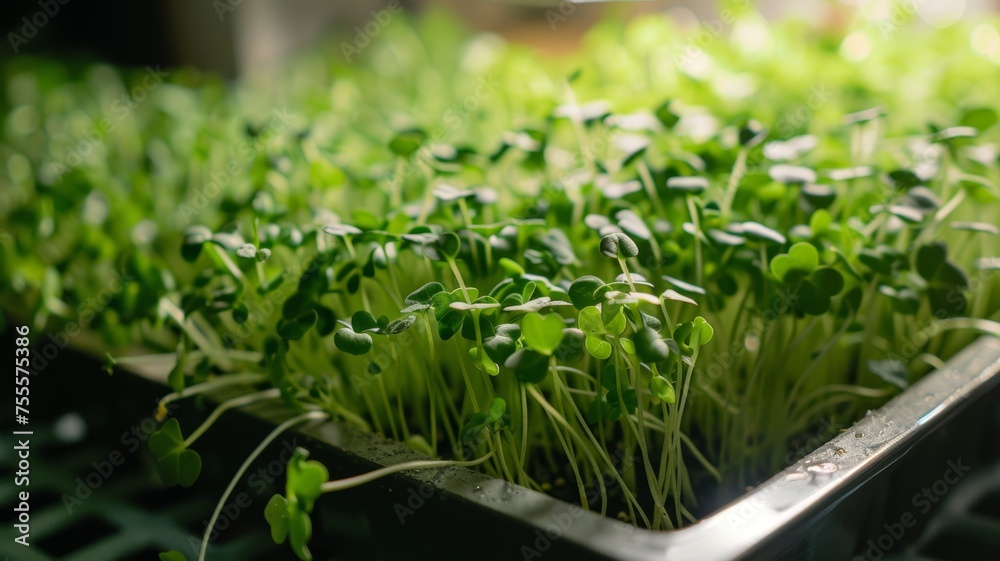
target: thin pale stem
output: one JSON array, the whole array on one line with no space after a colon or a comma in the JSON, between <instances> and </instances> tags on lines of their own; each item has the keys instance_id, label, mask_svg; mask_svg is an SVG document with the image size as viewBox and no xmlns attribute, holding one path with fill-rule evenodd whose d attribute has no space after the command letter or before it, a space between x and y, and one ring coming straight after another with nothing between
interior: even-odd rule
<instances>
[{"instance_id":1,"label":"thin pale stem","mask_svg":"<svg viewBox=\"0 0 1000 561\"><path fill-rule=\"evenodd\" d=\"M424 460L408 462L385 467L363 474L347 478L324 483L321 487L323 493L342 491L370 482L395 473L423 469L450 467L469 467L481 464L492 457L493 451L475 460L467 461L445 460Z\"/></svg>"},{"instance_id":2,"label":"thin pale stem","mask_svg":"<svg viewBox=\"0 0 1000 561\"><path fill-rule=\"evenodd\" d=\"M223 413L231 409L242 407L261 401L280 397L280 390L276 388L254 393L231 399L221 403L189 437L185 440L183 444L185 448L189 447L217 421Z\"/></svg>"},{"instance_id":3,"label":"thin pale stem","mask_svg":"<svg viewBox=\"0 0 1000 561\"><path fill-rule=\"evenodd\" d=\"M230 482L216 506L203 535L199 554L198 561L204 561L211 533L228 498L241 478L256 458L282 433L294 425L313 420L320 420L328 418L328 413L317 411L312 411L287 420L277 426L253 451L246 459Z\"/></svg>"},{"instance_id":4,"label":"thin pale stem","mask_svg":"<svg viewBox=\"0 0 1000 561\"><path fill-rule=\"evenodd\" d=\"M212 380L186 388L180 391L168 394L159 401L157 412L157 420L162 421L166 416L167 412L166 405L174 401L184 398L204 393L228 386L237 385L250 385L262 382L267 380L267 376L262 374L252 373L243 373L239 374L228 374Z\"/></svg>"}]
</instances>

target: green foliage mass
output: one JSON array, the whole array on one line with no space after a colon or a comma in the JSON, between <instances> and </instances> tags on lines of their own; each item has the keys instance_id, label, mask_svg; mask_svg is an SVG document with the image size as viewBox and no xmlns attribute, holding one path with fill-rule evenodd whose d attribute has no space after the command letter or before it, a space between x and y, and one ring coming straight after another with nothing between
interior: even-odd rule
<instances>
[{"instance_id":1,"label":"green foliage mass","mask_svg":"<svg viewBox=\"0 0 1000 561\"><path fill-rule=\"evenodd\" d=\"M301 56L276 76L227 84L190 70L170 70L163 82L142 90L143 72L17 58L3 66L3 127L0 143L0 283L5 311L40 327L82 326L112 352L134 344L179 356L169 381L175 390L239 372L258 373L291 404L320 407L342 422L383 433L449 459L493 454L479 469L536 489L549 489L548 473L567 477L585 507L657 529L694 521L699 491L736 492L783 466L792 442L826 415L845 424L902 389L994 324L1000 299L996 257L1000 188L997 63L973 51L965 25L931 32L856 22L850 30L815 30L788 22L766 27L752 12L733 24L741 31L705 42L660 17L600 24L587 38L582 52L554 62L491 36L470 36L434 14L412 22L399 15L353 64L343 60L335 44ZM312 501L325 470L300 457L295 465L309 484L272 500L266 512L275 536L306 557ZM154 441L165 479L191 485L202 465L173 424ZM610 473L620 489L609 499L600 474ZM871 47L861 61L855 45Z\"/></svg>"}]
</instances>

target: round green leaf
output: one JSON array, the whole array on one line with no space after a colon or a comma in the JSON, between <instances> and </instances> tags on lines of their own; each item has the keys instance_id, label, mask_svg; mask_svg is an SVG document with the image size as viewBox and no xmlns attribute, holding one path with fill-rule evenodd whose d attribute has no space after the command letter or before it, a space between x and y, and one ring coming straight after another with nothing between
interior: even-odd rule
<instances>
[{"instance_id":1,"label":"round green leaf","mask_svg":"<svg viewBox=\"0 0 1000 561\"><path fill-rule=\"evenodd\" d=\"M191 226L185 230L185 235L181 249L181 253L184 260L190 263L196 261L204 247L204 243L211 240L212 236L211 230L204 226Z\"/></svg>"},{"instance_id":2,"label":"round green leaf","mask_svg":"<svg viewBox=\"0 0 1000 561\"><path fill-rule=\"evenodd\" d=\"M506 409L506 403L501 397L495 397L491 403L486 413L486 420L487 424L493 423L501 419Z\"/></svg>"},{"instance_id":3,"label":"round green leaf","mask_svg":"<svg viewBox=\"0 0 1000 561\"><path fill-rule=\"evenodd\" d=\"M965 222L958 221L948 224L953 229L963 231L989 234L992 235L1000 235L1000 228L993 224L984 222Z\"/></svg>"},{"instance_id":4,"label":"round green leaf","mask_svg":"<svg viewBox=\"0 0 1000 561\"><path fill-rule=\"evenodd\" d=\"M935 243L920 247L917 252L916 259L916 268L921 277L927 280L933 279L946 261L946 256L947 252L946 247L943 243Z\"/></svg>"},{"instance_id":5,"label":"round green leaf","mask_svg":"<svg viewBox=\"0 0 1000 561\"><path fill-rule=\"evenodd\" d=\"M607 257L616 258L620 257L625 258L637 257L638 253L638 248L634 241L624 233L619 232L606 235L601 239L600 246L600 252Z\"/></svg>"},{"instance_id":6,"label":"round green leaf","mask_svg":"<svg viewBox=\"0 0 1000 561\"><path fill-rule=\"evenodd\" d=\"M469 421L461 429L459 434L460 438L460 442L464 445L472 445L477 444L479 434L486 428L487 422L487 414L482 412L476 412L471 416Z\"/></svg>"},{"instance_id":7,"label":"round green leaf","mask_svg":"<svg viewBox=\"0 0 1000 561\"><path fill-rule=\"evenodd\" d=\"M833 296L839 294L844 286L844 279L840 272L830 267L825 267L815 270L811 276L811 280L829 296Z\"/></svg>"},{"instance_id":8,"label":"round green leaf","mask_svg":"<svg viewBox=\"0 0 1000 561\"><path fill-rule=\"evenodd\" d=\"M601 314L601 310L595 306L588 306L580 311L578 318L578 327L588 335L596 335L605 333L604 323Z\"/></svg>"},{"instance_id":9,"label":"round green leaf","mask_svg":"<svg viewBox=\"0 0 1000 561\"><path fill-rule=\"evenodd\" d=\"M694 176L677 176L668 178L666 185L668 189L677 192L694 194L704 192L708 187L708 181L704 177Z\"/></svg>"},{"instance_id":10,"label":"round green leaf","mask_svg":"<svg viewBox=\"0 0 1000 561\"><path fill-rule=\"evenodd\" d=\"M699 316L692 321L690 337L689 341L692 346L700 345L704 345L711 341L714 335L714 329L703 317Z\"/></svg>"},{"instance_id":11,"label":"round green leaf","mask_svg":"<svg viewBox=\"0 0 1000 561\"><path fill-rule=\"evenodd\" d=\"M602 337L588 335L585 340L585 345L589 353L596 358L601 359L606 359L610 357L613 349L610 343Z\"/></svg>"},{"instance_id":12,"label":"round green leaf","mask_svg":"<svg viewBox=\"0 0 1000 561\"><path fill-rule=\"evenodd\" d=\"M650 379L649 385L650 393L662 401L671 404L675 402L676 398L674 389L668 380L661 376L655 376Z\"/></svg>"},{"instance_id":13,"label":"round green leaf","mask_svg":"<svg viewBox=\"0 0 1000 561\"><path fill-rule=\"evenodd\" d=\"M312 530L311 520L308 514L297 509L292 509L289 514L288 522L289 532L289 544L295 554L303 561L312 561L313 558L307 546L311 538Z\"/></svg>"},{"instance_id":14,"label":"round green leaf","mask_svg":"<svg viewBox=\"0 0 1000 561\"><path fill-rule=\"evenodd\" d=\"M767 129L759 122L753 119L749 119L740 126L739 131L739 144L746 149L753 148L762 142L767 135Z\"/></svg>"},{"instance_id":15,"label":"round green leaf","mask_svg":"<svg viewBox=\"0 0 1000 561\"><path fill-rule=\"evenodd\" d=\"M422 130L417 128L409 128L399 132L390 140L389 145L390 150L399 157L407 158L419 150L421 146L425 141L427 137L426 133Z\"/></svg>"},{"instance_id":16,"label":"round green leaf","mask_svg":"<svg viewBox=\"0 0 1000 561\"><path fill-rule=\"evenodd\" d=\"M290 462L287 469L287 492L290 497L294 497L298 508L307 513L312 511L315 500L322 494L322 486L329 478L328 469L321 463L314 460L307 460L307 451L299 448Z\"/></svg>"},{"instance_id":17,"label":"round green leaf","mask_svg":"<svg viewBox=\"0 0 1000 561\"><path fill-rule=\"evenodd\" d=\"M665 360L669 354L669 350L666 344L660 337L658 332L649 327L644 327L633 335L632 340L635 346L636 353L643 362L650 363L656 363Z\"/></svg>"},{"instance_id":18,"label":"round green leaf","mask_svg":"<svg viewBox=\"0 0 1000 561\"><path fill-rule=\"evenodd\" d=\"M665 280L673 286L684 292L701 295L706 295L706 290L701 287L667 275L662 275L663 280Z\"/></svg>"},{"instance_id":19,"label":"round green leaf","mask_svg":"<svg viewBox=\"0 0 1000 561\"><path fill-rule=\"evenodd\" d=\"M334 333L334 342L337 348L344 352L354 355L359 356L366 354L372 349L373 343L371 336L366 333L357 333L349 328L342 328Z\"/></svg>"},{"instance_id":20,"label":"round green leaf","mask_svg":"<svg viewBox=\"0 0 1000 561\"><path fill-rule=\"evenodd\" d=\"M163 423L159 429L150 435L148 445L157 460L163 460L172 455L179 453L185 449L183 444L184 440L180 427L179 422L176 417L171 417Z\"/></svg>"},{"instance_id":21,"label":"round green leaf","mask_svg":"<svg viewBox=\"0 0 1000 561\"><path fill-rule=\"evenodd\" d=\"M351 323L351 327L355 332L360 333L373 330L377 330L379 326L377 319L370 312L363 310L359 310L352 315Z\"/></svg>"},{"instance_id":22,"label":"round green leaf","mask_svg":"<svg viewBox=\"0 0 1000 561\"><path fill-rule=\"evenodd\" d=\"M819 257L818 252L814 246L807 242L800 242L793 245L786 254L779 255L772 259L770 265L771 272L782 282L794 282L799 278L809 275L816 269L819 263Z\"/></svg>"},{"instance_id":23,"label":"round green leaf","mask_svg":"<svg viewBox=\"0 0 1000 561\"><path fill-rule=\"evenodd\" d=\"M530 349L520 349L510 356L505 363L506 367L514 371L517 379L523 383L531 383L536 384L544 380L548 372L549 364L549 357L534 350Z\"/></svg>"},{"instance_id":24,"label":"round green leaf","mask_svg":"<svg viewBox=\"0 0 1000 561\"><path fill-rule=\"evenodd\" d=\"M786 243L786 238L780 233L757 222L750 221L741 223L740 228L743 235L752 240L777 244L782 244Z\"/></svg>"},{"instance_id":25,"label":"round green leaf","mask_svg":"<svg viewBox=\"0 0 1000 561\"><path fill-rule=\"evenodd\" d=\"M980 107L966 111L959 122L960 125L965 126L974 127L980 132L984 131L994 125L998 122L998 116L996 111L989 107Z\"/></svg>"},{"instance_id":26,"label":"round green leaf","mask_svg":"<svg viewBox=\"0 0 1000 561\"><path fill-rule=\"evenodd\" d=\"M264 512L265 519L270 526L272 541L277 544L281 544L285 541L288 534L288 514L289 510L288 503L284 496L276 494L271 497L266 506Z\"/></svg>"},{"instance_id":27,"label":"round green leaf","mask_svg":"<svg viewBox=\"0 0 1000 561\"><path fill-rule=\"evenodd\" d=\"M671 289L666 289L659 297L663 300L667 300L680 302L689 304L697 306L698 305L696 301L675 291Z\"/></svg>"},{"instance_id":28,"label":"round green leaf","mask_svg":"<svg viewBox=\"0 0 1000 561\"><path fill-rule=\"evenodd\" d=\"M800 286L798 290L798 304L800 309L805 313L811 315L821 315L825 313L830 309L831 301L828 293L807 279Z\"/></svg>"},{"instance_id":29,"label":"round green leaf","mask_svg":"<svg viewBox=\"0 0 1000 561\"><path fill-rule=\"evenodd\" d=\"M278 324L277 332L283 339L292 340L300 340L318 320L318 314L315 309L310 309L294 318L283 320Z\"/></svg>"},{"instance_id":30,"label":"round green leaf","mask_svg":"<svg viewBox=\"0 0 1000 561\"><path fill-rule=\"evenodd\" d=\"M358 235L362 233L362 230L350 224L345 224L339 223L337 224L331 224L323 226L322 229L327 234L341 237Z\"/></svg>"},{"instance_id":31,"label":"round green leaf","mask_svg":"<svg viewBox=\"0 0 1000 561\"><path fill-rule=\"evenodd\" d=\"M825 209L831 206L836 198L837 193L830 185L810 183L802 186L801 190L801 194L804 200L814 209Z\"/></svg>"},{"instance_id":32,"label":"round green leaf","mask_svg":"<svg viewBox=\"0 0 1000 561\"><path fill-rule=\"evenodd\" d=\"M782 164L772 165L767 174L774 180L786 184L801 184L814 183L817 178L816 172L812 169L807 167Z\"/></svg>"},{"instance_id":33,"label":"round green leaf","mask_svg":"<svg viewBox=\"0 0 1000 561\"><path fill-rule=\"evenodd\" d=\"M420 306L429 307L431 299L434 295L440 292L444 292L444 285L436 281L432 281L411 292L404 301L406 305L411 307L416 306ZM413 311L414 310L407 309L403 311Z\"/></svg>"},{"instance_id":34,"label":"round green leaf","mask_svg":"<svg viewBox=\"0 0 1000 561\"><path fill-rule=\"evenodd\" d=\"M600 301L595 295L596 291L606 283L599 278L592 275L587 275L574 280L570 285L568 292L570 299L575 307L579 310L589 306L594 306Z\"/></svg>"},{"instance_id":35,"label":"round green leaf","mask_svg":"<svg viewBox=\"0 0 1000 561\"><path fill-rule=\"evenodd\" d=\"M415 315L410 315L403 318L399 318L390 322L384 330L386 335L393 335L401 333L410 327L417 319Z\"/></svg>"},{"instance_id":36,"label":"round green leaf","mask_svg":"<svg viewBox=\"0 0 1000 561\"><path fill-rule=\"evenodd\" d=\"M434 309L435 318L438 323L438 333L442 340L448 340L461 330L467 313L458 310L452 309L451 304L462 300L459 294L460 288L453 292L441 292L432 296L431 303Z\"/></svg>"},{"instance_id":37,"label":"round green leaf","mask_svg":"<svg viewBox=\"0 0 1000 561\"><path fill-rule=\"evenodd\" d=\"M247 320L249 316L249 311L247 307L244 303L235 305L231 313L234 321L239 324L243 324Z\"/></svg>"},{"instance_id":38,"label":"round green leaf","mask_svg":"<svg viewBox=\"0 0 1000 561\"><path fill-rule=\"evenodd\" d=\"M821 235L829 229L833 222L832 216L827 209L819 209L812 214L809 221L809 227L812 234L817 236Z\"/></svg>"},{"instance_id":39,"label":"round green leaf","mask_svg":"<svg viewBox=\"0 0 1000 561\"><path fill-rule=\"evenodd\" d=\"M188 449L183 451L177 456L178 482L182 487L190 487L197 481L202 467L202 462L199 454L193 450Z\"/></svg>"},{"instance_id":40,"label":"round green leaf","mask_svg":"<svg viewBox=\"0 0 1000 561\"><path fill-rule=\"evenodd\" d=\"M529 347L545 355L550 355L558 346L562 339L564 324L562 317L556 314L551 314L544 316L537 313L530 313L525 315L522 324L522 336Z\"/></svg>"}]
</instances>

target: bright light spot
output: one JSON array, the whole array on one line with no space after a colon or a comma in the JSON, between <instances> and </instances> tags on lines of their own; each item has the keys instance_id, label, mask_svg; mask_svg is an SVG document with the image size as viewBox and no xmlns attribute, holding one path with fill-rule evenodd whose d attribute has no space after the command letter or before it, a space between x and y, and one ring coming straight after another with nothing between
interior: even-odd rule
<instances>
[{"instance_id":1,"label":"bright light spot","mask_svg":"<svg viewBox=\"0 0 1000 561\"><path fill-rule=\"evenodd\" d=\"M494 64L499 54L500 50L504 45L504 41L501 36L493 34L481 34L471 41L460 63L463 69L473 73L482 73L487 71L490 66Z\"/></svg>"},{"instance_id":2,"label":"bright light spot","mask_svg":"<svg viewBox=\"0 0 1000 561\"><path fill-rule=\"evenodd\" d=\"M32 166L30 160L22 154L15 153L11 155L7 162L7 169L10 176L15 182L21 182L30 181L32 174Z\"/></svg>"},{"instance_id":3,"label":"bright light spot","mask_svg":"<svg viewBox=\"0 0 1000 561\"><path fill-rule=\"evenodd\" d=\"M30 73L24 73L18 74L11 79L8 85L8 94L12 105L32 103L38 99L38 89L37 78Z\"/></svg>"},{"instance_id":4,"label":"bright light spot","mask_svg":"<svg viewBox=\"0 0 1000 561\"><path fill-rule=\"evenodd\" d=\"M868 34L862 30L858 30L847 36L842 43L840 49L841 56L849 61L858 62L865 59L871 54L872 48L871 40Z\"/></svg>"},{"instance_id":5,"label":"bright light spot","mask_svg":"<svg viewBox=\"0 0 1000 561\"><path fill-rule=\"evenodd\" d=\"M756 83L753 77L747 74L741 74L719 73L713 81L713 88L720 98L734 100L749 98L756 90Z\"/></svg>"},{"instance_id":6,"label":"bright light spot","mask_svg":"<svg viewBox=\"0 0 1000 561\"><path fill-rule=\"evenodd\" d=\"M690 137L695 142L699 143L706 142L718 132L719 128L719 121L712 115L704 113L690 113L682 116L679 122L675 125L675 129L679 135Z\"/></svg>"},{"instance_id":7,"label":"bright light spot","mask_svg":"<svg viewBox=\"0 0 1000 561\"><path fill-rule=\"evenodd\" d=\"M25 136L31 133L39 126L40 120L40 116L36 108L30 105L23 105L16 108L9 113L10 124L14 133L19 136Z\"/></svg>"},{"instance_id":8,"label":"bright light spot","mask_svg":"<svg viewBox=\"0 0 1000 561\"><path fill-rule=\"evenodd\" d=\"M891 16L892 0L869 0L869 1L861 3L860 8L862 12L868 19L878 21L886 20Z\"/></svg>"},{"instance_id":9,"label":"bright light spot","mask_svg":"<svg viewBox=\"0 0 1000 561\"><path fill-rule=\"evenodd\" d=\"M685 6L672 6L663 11L667 17L675 22L677 26L683 29L689 29L699 25L699 19L693 10Z\"/></svg>"},{"instance_id":10,"label":"bright light spot","mask_svg":"<svg viewBox=\"0 0 1000 561\"><path fill-rule=\"evenodd\" d=\"M147 245L153 242L157 234L158 229L157 228L156 223L151 220L147 219L138 223L132 230L131 235L133 242L137 245Z\"/></svg>"},{"instance_id":11,"label":"bright light spot","mask_svg":"<svg viewBox=\"0 0 1000 561\"><path fill-rule=\"evenodd\" d=\"M704 79L712 72L714 65L712 58L701 49L692 45L687 45L687 49L676 54L678 64L682 72L696 79Z\"/></svg>"},{"instance_id":12,"label":"bright light spot","mask_svg":"<svg viewBox=\"0 0 1000 561\"><path fill-rule=\"evenodd\" d=\"M750 333L746 335L744 341L744 345L747 351L753 353L758 351L760 347L760 339L756 334Z\"/></svg>"},{"instance_id":13,"label":"bright light spot","mask_svg":"<svg viewBox=\"0 0 1000 561\"><path fill-rule=\"evenodd\" d=\"M770 32L765 21L761 18L747 18L741 20L734 25L732 36L732 40L734 44L746 51L752 53L766 53L770 51L772 47L772 40Z\"/></svg>"},{"instance_id":14,"label":"bright light spot","mask_svg":"<svg viewBox=\"0 0 1000 561\"><path fill-rule=\"evenodd\" d=\"M81 214L83 221L92 225L98 225L102 224L109 214L110 206L108 199L104 194L94 190L85 198Z\"/></svg>"},{"instance_id":15,"label":"bright light spot","mask_svg":"<svg viewBox=\"0 0 1000 561\"><path fill-rule=\"evenodd\" d=\"M997 31L992 25L984 23L976 27L971 34L971 46L974 51L985 56L995 58L1000 54L1000 36Z\"/></svg>"},{"instance_id":16,"label":"bright light spot","mask_svg":"<svg viewBox=\"0 0 1000 561\"><path fill-rule=\"evenodd\" d=\"M918 3L918 12L921 18L934 27L941 28L951 26L960 20L964 14L966 6L966 0L923 0Z\"/></svg>"},{"instance_id":17,"label":"bright light spot","mask_svg":"<svg viewBox=\"0 0 1000 561\"><path fill-rule=\"evenodd\" d=\"M82 417L76 413L68 413L58 418L55 422L55 434L58 440L65 443L74 443L80 441L85 435L87 430L86 423Z\"/></svg>"}]
</instances>

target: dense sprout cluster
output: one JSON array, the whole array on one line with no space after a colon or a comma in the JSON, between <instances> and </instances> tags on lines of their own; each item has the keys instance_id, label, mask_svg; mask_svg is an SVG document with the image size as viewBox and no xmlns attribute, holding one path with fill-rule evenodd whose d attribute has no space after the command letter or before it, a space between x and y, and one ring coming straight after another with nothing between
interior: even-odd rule
<instances>
[{"instance_id":1,"label":"dense sprout cluster","mask_svg":"<svg viewBox=\"0 0 1000 561\"><path fill-rule=\"evenodd\" d=\"M100 335L110 351L135 343L171 355L170 400L228 385L254 388L216 412L269 399L390 436L430 456L477 463L487 473L580 502L585 507L650 528L671 528L694 521L702 508L785 465L795 440L825 416L846 423L927 372L980 332L997 334L999 186L996 64L975 55L961 26L927 36L901 29L888 38L860 25L873 46L865 61L845 60L837 33L761 24L749 13L738 24L758 27L767 47L721 39L697 49L703 58L685 59L693 40L660 18L598 27L578 57L552 64L489 36L469 38L436 17L392 24L358 63L337 62L336 48L303 57L289 67L286 79L226 86L188 71L176 71L137 98L142 75L14 61L6 69L0 252L5 311L47 327L75 324ZM308 559L309 515L327 471L300 452L289 470L288 492L267 505L273 536ZM169 420L150 443L166 483L194 484L202 464L192 444L217 415L185 439L177 420ZM108 366L159 358L118 356ZM129 111L108 113L122 95Z\"/></svg>"}]
</instances>

